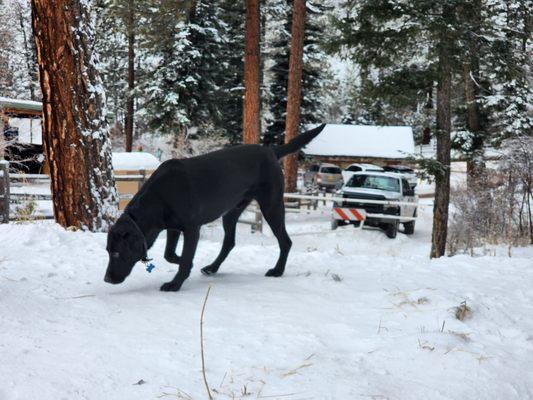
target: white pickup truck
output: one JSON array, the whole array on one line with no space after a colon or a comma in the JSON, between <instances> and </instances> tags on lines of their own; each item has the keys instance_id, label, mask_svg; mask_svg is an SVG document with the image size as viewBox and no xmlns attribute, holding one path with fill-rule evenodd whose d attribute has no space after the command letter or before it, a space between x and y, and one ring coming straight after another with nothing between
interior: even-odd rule
<instances>
[{"instance_id":1,"label":"white pickup truck","mask_svg":"<svg viewBox=\"0 0 533 400\"><path fill-rule=\"evenodd\" d=\"M339 225L352 224L358 226L362 223L367 226L374 226L383 229L389 238L395 238L399 228L399 223L403 224L405 234L414 234L415 220L417 213L418 198L406 178L400 174L384 172L359 172L354 174L346 184L337 192L337 196L346 199L359 199L355 202L347 201L335 202L332 223L333 230Z\"/></svg>"}]
</instances>

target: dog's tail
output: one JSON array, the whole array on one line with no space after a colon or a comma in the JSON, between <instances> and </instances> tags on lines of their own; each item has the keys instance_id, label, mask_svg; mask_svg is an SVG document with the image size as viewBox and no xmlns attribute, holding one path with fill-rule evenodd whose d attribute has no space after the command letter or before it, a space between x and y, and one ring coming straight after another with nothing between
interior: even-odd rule
<instances>
[{"instance_id":1,"label":"dog's tail","mask_svg":"<svg viewBox=\"0 0 533 400\"><path fill-rule=\"evenodd\" d=\"M321 124L321 125L311 130L305 132L297 136L292 140L288 143L281 145L273 147L272 148L277 158L279 159L297 151L309 143L313 139L320 134L326 125L327 124Z\"/></svg>"}]
</instances>

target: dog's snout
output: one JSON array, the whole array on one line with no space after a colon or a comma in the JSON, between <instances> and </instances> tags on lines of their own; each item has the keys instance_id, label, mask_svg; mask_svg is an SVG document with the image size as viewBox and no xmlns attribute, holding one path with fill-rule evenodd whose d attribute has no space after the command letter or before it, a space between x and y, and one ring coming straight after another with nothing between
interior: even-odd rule
<instances>
[{"instance_id":1,"label":"dog's snout","mask_svg":"<svg viewBox=\"0 0 533 400\"><path fill-rule=\"evenodd\" d=\"M104 281L108 283L114 284L118 284L124 281L124 278L121 278L113 276L110 272L107 272L104 278Z\"/></svg>"}]
</instances>

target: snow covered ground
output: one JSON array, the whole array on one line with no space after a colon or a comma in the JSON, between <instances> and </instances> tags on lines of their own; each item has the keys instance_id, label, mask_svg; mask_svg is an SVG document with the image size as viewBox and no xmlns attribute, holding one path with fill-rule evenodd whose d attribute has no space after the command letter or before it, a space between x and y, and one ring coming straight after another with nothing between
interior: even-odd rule
<instances>
[{"instance_id":1,"label":"snow covered ground","mask_svg":"<svg viewBox=\"0 0 533 400\"><path fill-rule=\"evenodd\" d=\"M68 232L49 222L0 225L0 400L123 399L207 399L201 376L199 325L200 310L208 285L212 286L205 317L206 374L215 399L261 398L270 400L337 399L533 399L533 248L515 249L509 259L504 248L495 256L459 256L429 261L431 207L425 207L412 238L401 234L394 240L387 239L381 231L345 227L329 232L329 221L325 216L288 215L288 227L294 243L284 278L276 279L262 276L278 257L277 243L270 234L251 234L248 226L240 225L236 247L216 277L203 277L198 270L217 256L223 232L218 222L204 228L192 275L179 293L164 293L157 290L177 269L163 260L164 234L150 251L157 268L149 275L140 263L124 283L115 287L102 282L107 260L104 234ZM462 322L454 317L454 308L466 301L472 312Z\"/></svg>"}]
</instances>

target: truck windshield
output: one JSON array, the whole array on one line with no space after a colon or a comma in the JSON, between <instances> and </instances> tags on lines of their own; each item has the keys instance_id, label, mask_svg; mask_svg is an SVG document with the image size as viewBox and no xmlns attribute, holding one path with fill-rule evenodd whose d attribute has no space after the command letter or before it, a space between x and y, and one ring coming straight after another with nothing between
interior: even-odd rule
<instances>
[{"instance_id":1,"label":"truck windshield","mask_svg":"<svg viewBox=\"0 0 533 400\"><path fill-rule=\"evenodd\" d=\"M376 189L381 190L397 192L400 192L400 184L398 179L396 178L384 176L364 175L354 175L349 181L347 185L348 187Z\"/></svg>"}]
</instances>

